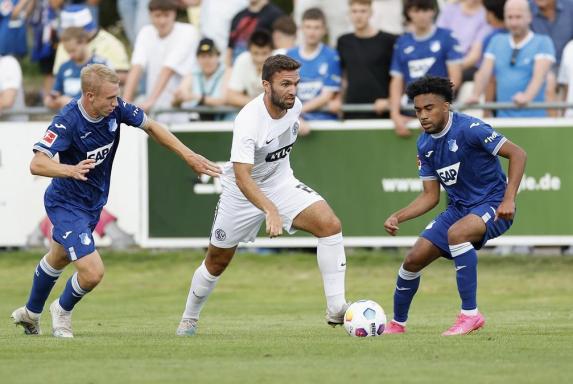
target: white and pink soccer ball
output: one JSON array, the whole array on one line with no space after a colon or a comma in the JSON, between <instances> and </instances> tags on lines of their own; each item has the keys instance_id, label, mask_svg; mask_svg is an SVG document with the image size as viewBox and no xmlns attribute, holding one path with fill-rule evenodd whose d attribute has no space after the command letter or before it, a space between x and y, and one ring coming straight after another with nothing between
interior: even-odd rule
<instances>
[{"instance_id":1,"label":"white and pink soccer ball","mask_svg":"<svg viewBox=\"0 0 573 384\"><path fill-rule=\"evenodd\" d=\"M371 300L360 300L351 304L345 312L344 321L344 327L349 335L355 337L373 337L382 335L387 321L383 308L378 304Z\"/></svg>"}]
</instances>

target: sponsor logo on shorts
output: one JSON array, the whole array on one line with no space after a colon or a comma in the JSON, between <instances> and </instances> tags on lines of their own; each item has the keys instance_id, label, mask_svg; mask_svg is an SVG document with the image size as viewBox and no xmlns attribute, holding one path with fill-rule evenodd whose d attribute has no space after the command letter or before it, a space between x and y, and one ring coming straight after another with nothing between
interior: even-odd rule
<instances>
[{"instance_id":1,"label":"sponsor logo on shorts","mask_svg":"<svg viewBox=\"0 0 573 384\"><path fill-rule=\"evenodd\" d=\"M226 239L226 235L225 231L219 228L217 229L216 229L214 233L215 237L218 241L223 241Z\"/></svg>"},{"instance_id":2,"label":"sponsor logo on shorts","mask_svg":"<svg viewBox=\"0 0 573 384\"><path fill-rule=\"evenodd\" d=\"M289 144L291 145L286 146L268 154L267 155L265 159L266 162L272 162L280 160L284 158L289 154L292 149L293 144Z\"/></svg>"}]
</instances>

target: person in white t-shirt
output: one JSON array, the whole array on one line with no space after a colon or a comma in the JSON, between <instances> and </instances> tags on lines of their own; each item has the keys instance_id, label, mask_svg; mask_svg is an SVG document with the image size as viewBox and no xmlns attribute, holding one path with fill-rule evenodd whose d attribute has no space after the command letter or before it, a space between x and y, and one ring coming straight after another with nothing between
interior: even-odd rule
<instances>
[{"instance_id":1,"label":"person in white t-shirt","mask_svg":"<svg viewBox=\"0 0 573 384\"><path fill-rule=\"evenodd\" d=\"M236 107L243 107L264 90L260 79L264 62L272 54L273 46L271 34L264 30L257 30L249 37L248 47L248 51L241 53L234 62L231 75L228 86L227 97L227 103Z\"/></svg>"},{"instance_id":2,"label":"person in white t-shirt","mask_svg":"<svg viewBox=\"0 0 573 384\"><path fill-rule=\"evenodd\" d=\"M25 107L22 83L22 72L18 62L13 56L0 56L0 120L17 121L26 120L26 116L12 115L3 118L2 115L11 110L21 110Z\"/></svg>"},{"instance_id":3,"label":"person in white t-shirt","mask_svg":"<svg viewBox=\"0 0 573 384\"><path fill-rule=\"evenodd\" d=\"M176 333L181 336L191 336L197 332L200 312L221 275L232 259L239 243L254 241L262 222L266 221L266 233L272 238L279 236L285 231L291 233L299 229L310 233L318 238L317 257L319 268L322 275L327 305L326 321L333 326L341 324L348 305L345 298L345 280L346 260L340 221L330 207L318 193L296 179L290 166L290 153L297 137L302 103L296 96L300 77L298 71L300 63L284 55L274 55L265 60L262 72L262 81L264 92L246 105L235 118L230 161L224 166L221 178L223 191L217 206L206 257L193 276L184 314Z\"/></svg>"},{"instance_id":4,"label":"person in white t-shirt","mask_svg":"<svg viewBox=\"0 0 573 384\"><path fill-rule=\"evenodd\" d=\"M563 99L569 103L573 103L573 39L565 47L562 55L561 62L558 75L558 84L562 87L563 91ZM573 107L565 110L564 117L573 117Z\"/></svg>"},{"instance_id":5,"label":"person in white t-shirt","mask_svg":"<svg viewBox=\"0 0 573 384\"><path fill-rule=\"evenodd\" d=\"M131 103L134 99L136 90L143 72L146 71L146 89L144 100L138 104L142 109L148 112L152 109L171 108L171 101L176 90L183 77L191 72L195 58L195 53L199 39L198 33L193 25L175 22L178 6L177 0L151 0L149 4L150 17L152 24L143 27L137 36L131 62L132 66L129 72L124 92L124 99ZM164 122L178 122L176 116L185 119L185 114L171 114L170 118L159 114L158 120Z\"/></svg>"}]
</instances>

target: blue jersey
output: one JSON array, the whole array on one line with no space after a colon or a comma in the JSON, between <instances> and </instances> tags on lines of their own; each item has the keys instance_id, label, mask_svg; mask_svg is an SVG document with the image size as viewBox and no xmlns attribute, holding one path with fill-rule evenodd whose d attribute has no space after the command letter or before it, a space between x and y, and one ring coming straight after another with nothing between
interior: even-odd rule
<instances>
[{"instance_id":1,"label":"blue jersey","mask_svg":"<svg viewBox=\"0 0 573 384\"><path fill-rule=\"evenodd\" d=\"M81 94L81 81L80 76L82 68L90 64L101 64L108 65L107 61L103 58L93 55L84 65L79 65L72 60L70 60L62 64L59 69L54 83L53 90L58 92L63 95L73 98L78 98Z\"/></svg>"},{"instance_id":2,"label":"blue jersey","mask_svg":"<svg viewBox=\"0 0 573 384\"><path fill-rule=\"evenodd\" d=\"M301 53L301 47L292 48L287 51L286 55L293 58L302 64L299 71L300 79L297 92L299 99L304 103L317 97L326 89L336 92L340 90L341 82L341 68L339 54L332 48L325 45L321 45L312 58L304 57ZM315 111L303 114L303 118L310 120L315 120L336 119L336 115L326 112Z\"/></svg>"},{"instance_id":3,"label":"blue jersey","mask_svg":"<svg viewBox=\"0 0 573 384\"><path fill-rule=\"evenodd\" d=\"M419 138L417 144L419 176L423 180L438 180L447 192L451 204L466 207L474 207L486 201L502 201L506 187L506 178L496 154L507 139L486 123L476 118L460 113L450 113L446 127L439 134L431 134L423 133Z\"/></svg>"},{"instance_id":4,"label":"blue jersey","mask_svg":"<svg viewBox=\"0 0 573 384\"><path fill-rule=\"evenodd\" d=\"M496 79L496 97L498 102L511 102L515 94L519 92L525 92L533 76L536 60L545 59L555 63L555 49L550 37L530 32L525 39L516 46L509 33L501 33L494 36L491 40L485 52L485 57L494 61L494 72ZM505 109L497 111L497 117L543 117L547 115L546 110L542 109L529 109L517 108L515 109ZM545 101L545 94L546 84L545 81L531 101L536 102Z\"/></svg>"},{"instance_id":5,"label":"blue jersey","mask_svg":"<svg viewBox=\"0 0 573 384\"><path fill-rule=\"evenodd\" d=\"M421 38L417 37L412 33L406 33L399 37L394 47L390 72L394 76L402 76L406 85L413 81L426 75L430 75L444 77L448 77L447 63L461 62L463 55L458 42L450 30L436 27L435 30L426 37Z\"/></svg>"},{"instance_id":6,"label":"blue jersey","mask_svg":"<svg viewBox=\"0 0 573 384\"><path fill-rule=\"evenodd\" d=\"M12 18L12 15L15 8L21 0L0 0L0 55L6 56L11 55L22 57L27 54L26 20L23 14L16 18Z\"/></svg>"},{"instance_id":7,"label":"blue jersey","mask_svg":"<svg viewBox=\"0 0 573 384\"><path fill-rule=\"evenodd\" d=\"M87 173L87 181L76 180L71 178L54 178L47 190L45 196L45 201L47 205L69 206L91 212L100 210L107 203L113 161L120 139L120 131L119 127L121 123L137 127L144 127L147 118L143 110L118 98L118 105L109 116L95 120L86 113L78 99L74 99L63 108L54 118L47 130L42 140L34 145L33 150L42 152L51 158L58 154L60 163L74 165L85 159L94 159L96 167Z\"/></svg>"}]
</instances>

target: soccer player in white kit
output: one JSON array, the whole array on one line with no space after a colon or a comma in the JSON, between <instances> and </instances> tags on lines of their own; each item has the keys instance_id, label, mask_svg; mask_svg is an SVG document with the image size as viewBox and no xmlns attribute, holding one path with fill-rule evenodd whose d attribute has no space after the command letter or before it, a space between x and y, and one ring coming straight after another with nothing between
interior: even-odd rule
<instances>
[{"instance_id":1,"label":"soccer player in white kit","mask_svg":"<svg viewBox=\"0 0 573 384\"><path fill-rule=\"evenodd\" d=\"M223 190L217 207L206 257L193 276L184 314L177 330L177 335L190 336L196 334L201 310L221 275L231 261L240 242L254 241L262 222L266 221L266 232L271 238L279 236L285 231L292 233L298 229L311 233L318 238L317 257L319 268L322 275L327 304L326 321L331 325L342 324L344 313L348 305L345 298L345 280L346 260L340 221L329 206L320 195L296 179L290 166L290 153L297 136L302 105L296 94L300 77L298 71L300 64L295 60L284 55L276 55L268 58L264 64L262 74L263 93L247 104L239 113L234 122L233 139L230 160L223 169L221 179Z\"/></svg>"}]
</instances>

